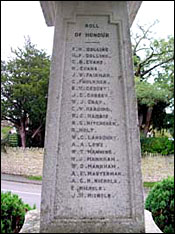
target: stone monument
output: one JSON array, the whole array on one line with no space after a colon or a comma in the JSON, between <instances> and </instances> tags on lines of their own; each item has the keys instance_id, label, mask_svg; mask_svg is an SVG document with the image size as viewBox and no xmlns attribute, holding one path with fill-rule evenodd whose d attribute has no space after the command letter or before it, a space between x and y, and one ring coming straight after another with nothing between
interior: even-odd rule
<instances>
[{"instance_id":1,"label":"stone monument","mask_svg":"<svg viewBox=\"0 0 175 234\"><path fill-rule=\"evenodd\" d=\"M40 233L144 233L144 214L141 172L141 163L139 133L137 117L137 111L133 77L132 56L129 30L141 2L113 1L41 1L41 6L48 26L55 26L54 40L49 89L46 129L41 206L41 216Z\"/></svg>"}]
</instances>

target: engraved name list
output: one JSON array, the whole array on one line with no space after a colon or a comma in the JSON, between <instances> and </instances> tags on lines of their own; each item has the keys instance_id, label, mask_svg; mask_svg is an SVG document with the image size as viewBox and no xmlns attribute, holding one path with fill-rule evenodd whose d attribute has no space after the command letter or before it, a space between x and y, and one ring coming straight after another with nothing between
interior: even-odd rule
<instances>
[{"instance_id":1,"label":"engraved name list","mask_svg":"<svg viewBox=\"0 0 175 234\"><path fill-rule=\"evenodd\" d=\"M118 102L117 100L124 100L121 92L123 85L119 78L120 76L120 70L117 26L108 23L108 16L103 16L99 17L77 16L77 23L68 23L67 28L67 35L64 72L66 81L63 85L63 91L65 84L69 92L66 101L65 110L69 116L71 125L70 124L69 140L67 146L69 150L70 161L69 180L69 192L72 205L74 199L79 199L80 203L87 199L90 205L92 199L96 199L99 206L105 201L106 205L113 199L116 211L117 213L117 207L129 209L128 175L127 164L127 151L123 145L126 135L123 129L125 119L120 117L124 115L123 101ZM121 196L120 192L122 187L126 187L125 196L118 200L116 196Z\"/></svg>"}]
</instances>

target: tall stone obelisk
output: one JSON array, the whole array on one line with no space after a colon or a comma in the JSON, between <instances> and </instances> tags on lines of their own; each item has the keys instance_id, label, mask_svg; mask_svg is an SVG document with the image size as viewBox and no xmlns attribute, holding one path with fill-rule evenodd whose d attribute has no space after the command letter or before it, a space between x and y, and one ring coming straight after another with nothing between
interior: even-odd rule
<instances>
[{"instance_id":1,"label":"tall stone obelisk","mask_svg":"<svg viewBox=\"0 0 175 234\"><path fill-rule=\"evenodd\" d=\"M41 1L43 12L48 26L55 25L54 41L48 99L43 176L41 211L41 232L62 233L144 233L144 213L141 171L140 141L139 136L136 101L134 87L131 46L129 29L141 2L113 1Z\"/></svg>"}]
</instances>

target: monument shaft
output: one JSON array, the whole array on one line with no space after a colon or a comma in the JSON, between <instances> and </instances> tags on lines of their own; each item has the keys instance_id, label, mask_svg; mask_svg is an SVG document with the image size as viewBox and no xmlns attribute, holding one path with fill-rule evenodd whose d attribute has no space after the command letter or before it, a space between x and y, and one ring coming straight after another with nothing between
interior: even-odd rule
<instances>
[{"instance_id":1,"label":"monument shaft","mask_svg":"<svg viewBox=\"0 0 175 234\"><path fill-rule=\"evenodd\" d=\"M132 57L129 30L128 10L126 1L105 1L101 2L91 1L79 1L67 2L57 1L55 5L55 33L49 89L49 93L46 128L45 149L43 175L41 212L41 232L62 233L144 233L143 198L140 162L139 130L137 123L137 111L133 80Z\"/></svg>"}]
</instances>

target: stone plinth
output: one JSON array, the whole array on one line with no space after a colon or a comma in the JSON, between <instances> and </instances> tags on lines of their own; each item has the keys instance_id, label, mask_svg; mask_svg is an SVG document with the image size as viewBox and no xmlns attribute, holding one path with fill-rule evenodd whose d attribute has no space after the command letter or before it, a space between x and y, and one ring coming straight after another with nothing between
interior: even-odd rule
<instances>
[{"instance_id":1,"label":"stone plinth","mask_svg":"<svg viewBox=\"0 0 175 234\"><path fill-rule=\"evenodd\" d=\"M40 223L40 212L37 210L30 210L32 211L28 211L25 217L25 221L23 226L21 230L20 229L20 233L40 233L40 227L39 229ZM162 232L155 223L152 217L152 213L147 210L144 211L145 219L145 233L162 233Z\"/></svg>"}]
</instances>

